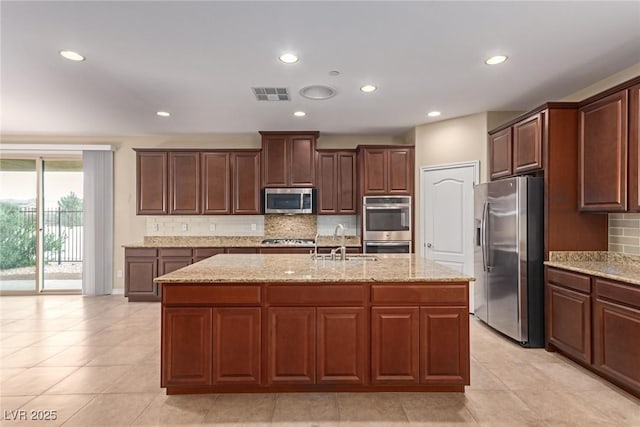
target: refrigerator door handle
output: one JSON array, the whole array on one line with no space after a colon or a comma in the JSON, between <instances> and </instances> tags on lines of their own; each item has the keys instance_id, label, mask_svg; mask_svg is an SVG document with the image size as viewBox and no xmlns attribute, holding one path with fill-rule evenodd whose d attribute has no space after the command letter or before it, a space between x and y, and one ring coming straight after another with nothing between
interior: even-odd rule
<instances>
[{"instance_id":1,"label":"refrigerator door handle","mask_svg":"<svg viewBox=\"0 0 640 427\"><path fill-rule=\"evenodd\" d=\"M490 215L490 202L486 201L483 216L484 233L483 252L483 258L486 271L489 272L491 271L490 248L490 225L489 221Z\"/></svg>"},{"instance_id":2,"label":"refrigerator door handle","mask_svg":"<svg viewBox=\"0 0 640 427\"><path fill-rule=\"evenodd\" d=\"M485 201L483 207L480 230L481 232L480 241L482 260L483 271L487 271L486 254L485 255L486 245L486 214L487 210L488 202Z\"/></svg>"}]
</instances>

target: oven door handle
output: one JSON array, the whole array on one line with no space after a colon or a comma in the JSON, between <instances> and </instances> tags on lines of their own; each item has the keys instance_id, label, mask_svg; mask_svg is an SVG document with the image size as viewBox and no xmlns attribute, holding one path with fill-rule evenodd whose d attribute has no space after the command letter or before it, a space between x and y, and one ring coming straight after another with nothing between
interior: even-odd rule
<instances>
[{"instance_id":1,"label":"oven door handle","mask_svg":"<svg viewBox=\"0 0 640 427\"><path fill-rule=\"evenodd\" d=\"M392 242L368 242L364 244L367 246L406 246L410 243L408 242L398 242L400 243Z\"/></svg>"},{"instance_id":2,"label":"oven door handle","mask_svg":"<svg viewBox=\"0 0 640 427\"><path fill-rule=\"evenodd\" d=\"M389 210L393 209L396 210L406 208L407 208L411 205L395 205L375 206L370 206L372 205L366 206L365 204L365 210Z\"/></svg>"}]
</instances>

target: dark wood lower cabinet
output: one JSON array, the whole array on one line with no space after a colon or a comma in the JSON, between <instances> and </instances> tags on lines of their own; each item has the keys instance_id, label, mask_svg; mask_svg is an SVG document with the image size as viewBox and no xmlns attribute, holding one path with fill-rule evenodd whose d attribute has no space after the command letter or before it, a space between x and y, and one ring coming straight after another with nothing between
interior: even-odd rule
<instances>
[{"instance_id":1,"label":"dark wood lower cabinet","mask_svg":"<svg viewBox=\"0 0 640 427\"><path fill-rule=\"evenodd\" d=\"M125 295L131 301L159 301L158 287L152 280L158 276L157 260L156 255L157 252L155 248L150 249L144 248L127 248L125 252Z\"/></svg>"},{"instance_id":2,"label":"dark wood lower cabinet","mask_svg":"<svg viewBox=\"0 0 640 427\"><path fill-rule=\"evenodd\" d=\"M464 391L464 386L469 384L469 345L468 284L451 282L426 285L398 283L385 284L383 292L372 292L371 283L314 283L294 284L286 283L239 284L163 283L162 326L162 386L167 388L167 393L305 391ZM429 306L431 301L440 301L440 306ZM408 295L416 296L410 300L399 298ZM396 301L387 306L385 301Z\"/></svg>"},{"instance_id":3,"label":"dark wood lower cabinet","mask_svg":"<svg viewBox=\"0 0 640 427\"><path fill-rule=\"evenodd\" d=\"M469 315L466 307L421 307L420 312L420 381L426 384L439 382L448 384L457 383L463 385L468 384L470 379L470 368L469 359L462 356L469 353Z\"/></svg>"},{"instance_id":4,"label":"dark wood lower cabinet","mask_svg":"<svg viewBox=\"0 0 640 427\"><path fill-rule=\"evenodd\" d=\"M548 339L551 344L575 358L586 363L591 363L591 299L590 295L548 284L547 288L548 332Z\"/></svg>"},{"instance_id":5,"label":"dark wood lower cabinet","mask_svg":"<svg viewBox=\"0 0 640 427\"><path fill-rule=\"evenodd\" d=\"M162 349L162 379L161 383L162 387L187 385L210 385L212 368L212 308L164 308L163 312Z\"/></svg>"},{"instance_id":6,"label":"dark wood lower cabinet","mask_svg":"<svg viewBox=\"0 0 640 427\"><path fill-rule=\"evenodd\" d=\"M317 309L317 384L365 384L368 361L367 321L364 308L357 307L353 308L344 307L336 308L321 307Z\"/></svg>"},{"instance_id":7,"label":"dark wood lower cabinet","mask_svg":"<svg viewBox=\"0 0 640 427\"><path fill-rule=\"evenodd\" d=\"M616 380L630 387L640 390L640 309L635 309L601 300L596 300L594 314L594 342L595 346L594 362L597 369Z\"/></svg>"},{"instance_id":8,"label":"dark wood lower cabinet","mask_svg":"<svg viewBox=\"0 0 640 427\"><path fill-rule=\"evenodd\" d=\"M212 330L213 342L213 357L212 384L260 384L261 360L261 309L256 307L238 308L213 308L213 326Z\"/></svg>"},{"instance_id":9,"label":"dark wood lower cabinet","mask_svg":"<svg viewBox=\"0 0 640 427\"><path fill-rule=\"evenodd\" d=\"M547 266L546 270L547 316L547 349L557 350L640 398L640 286L563 270Z\"/></svg>"},{"instance_id":10,"label":"dark wood lower cabinet","mask_svg":"<svg viewBox=\"0 0 640 427\"><path fill-rule=\"evenodd\" d=\"M268 384L315 384L315 308L294 308L284 307L282 308L270 308L268 312L268 334L269 338L267 354L268 364Z\"/></svg>"},{"instance_id":11,"label":"dark wood lower cabinet","mask_svg":"<svg viewBox=\"0 0 640 427\"><path fill-rule=\"evenodd\" d=\"M595 294L593 314L594 360L594 365L597 370L616 383L640 396L640 287L633 285L594 277Z\"/></svg>"},{"instance_id":12,"label":"dark wood lower cabinet","mask_svg":"<svg viewBox=\"0 0 640 427\"><path fill-rule=\"evenodd\" d=\"M419 307L373 307L371 313L372 330L371 334L372 340L371 346L372 352L372 384L419 384Z\"/></svg>"}]
</instances>

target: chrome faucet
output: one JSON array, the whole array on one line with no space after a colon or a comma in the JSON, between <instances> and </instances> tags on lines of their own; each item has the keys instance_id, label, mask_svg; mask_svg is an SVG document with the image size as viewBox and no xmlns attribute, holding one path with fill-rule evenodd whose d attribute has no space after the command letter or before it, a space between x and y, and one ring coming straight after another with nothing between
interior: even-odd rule
<instances>
[{"instance_id":1,"label":"chrome faucet","mask_svg":"<svg viewBox=\"0 0 640 427\"><path fill-rule=\"evenodd\" d=\"M332 249L332 254L340 253L340 258L338 259L345 260L346 258L345 235L345 230L343 224L339 223L336 227L334 231L333 238L333 240L336 240L339 235L341 238L341 242L340 247L333 250ZM337 233L340 231L340 234Z\"/></svg>"},{"instance_id":2,"label":"chrome faucet","mask_svg":"<svg viewBox=\"0 0 640 427\"><path fill-rule=\"evenodd\" d=\"M318 239L319 235L317 232L314 239L314 249L311 255L311 257L313 260L317 259L318 255Z\"/></svg>"}]
</instances>

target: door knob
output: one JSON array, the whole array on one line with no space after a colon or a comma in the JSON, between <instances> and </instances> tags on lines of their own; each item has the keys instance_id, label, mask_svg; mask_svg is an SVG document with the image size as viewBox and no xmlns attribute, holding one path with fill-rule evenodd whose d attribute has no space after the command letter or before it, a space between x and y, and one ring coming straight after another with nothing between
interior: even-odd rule
<instances>
[{"instance_id":1,"label":"door knob","mask_svg":"<svg viewBox=\"0 0 640 427\"><path fill-rule=\"evenodd\" d=\"M432 244L431 243L427 243L427 247L430 248L432 247Z\"/></svg>"}]
</instances>

